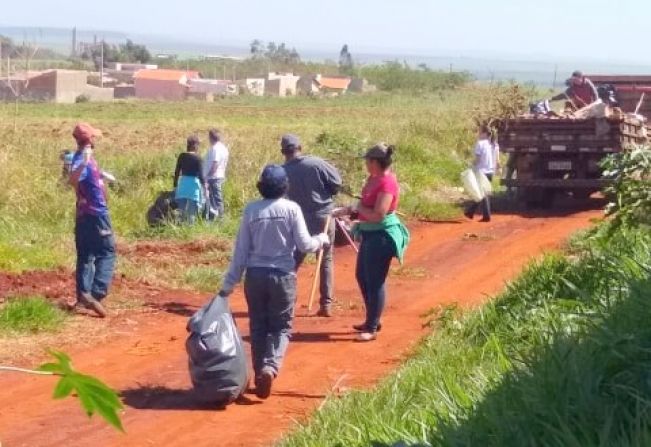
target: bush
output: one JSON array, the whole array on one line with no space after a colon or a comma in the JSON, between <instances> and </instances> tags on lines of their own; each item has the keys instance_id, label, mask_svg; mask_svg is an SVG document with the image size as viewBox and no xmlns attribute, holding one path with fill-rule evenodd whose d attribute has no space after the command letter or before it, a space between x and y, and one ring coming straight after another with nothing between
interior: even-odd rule
<instances>
[{"instance_id":1,"label":"bush","mask_svg":"<svg viewBox=\"0 0 651 447\"><path fill-rule=\"evenodd\" d=\"M368 80L371 84L375 84L380 90L389 91L401 90L401 91L424 92L433 92L460 87L470 81L471 77L468 73L462 72L452 72L436 71L428 69L413 69L409 65L396 62L388 62L383 65L371 66L365 67L360 70L360 75Z\"/></svg>"},{"instance_id":2,"label":"bush","mask_svg":"<svg viewBox=\"0 0 651 447\"><path fill-rule=\"evenodd\" d=\"M89 96L85 94L79 94L75 99L75 103L86 103L90 102L91 99L90 96Z\"/></svg>"}]
</instances>

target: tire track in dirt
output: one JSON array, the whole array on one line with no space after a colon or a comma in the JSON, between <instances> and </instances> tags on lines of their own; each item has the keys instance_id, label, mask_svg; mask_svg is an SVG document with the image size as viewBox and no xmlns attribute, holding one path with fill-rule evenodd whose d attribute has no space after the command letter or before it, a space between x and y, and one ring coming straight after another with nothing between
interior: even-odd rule
<instances>
[{"instance_id":1,"label":"tire track in dirt","mask_svg":"<svg viewBox=\"0 0 651 447\"><path fill-rule=\"evenodd\" d=\"M190 386L184 349L186 315L182 312L139 316L140 327L135 333L121 336L94 348L70 352L78 369L98 375L112 386L122 391L126 407L123 417L127 435L117 434L98 420L87 421L74 401L50 402L52 380L4 375L0 380L0 439L6 446L143 446L154 445L177 446L247 446L268 445L299 420L304 420L327 396L352 387L368 387L395 368L402 358L429 331L424 326L423 314L436 306L455 303L465 306L477 305L496 292L530 260L544 250L556 247L576 230L588 227L599 212L582 212L563 217L533 218L499 215L490 225L474 224L415 225L405 269L399 270L389 279L389 299L382 333L376 342L369 344L352 343L351 325L360 321L362 310L354 278L354 254L343 248L336 253L336 293L338 301L345 305L332 320L302 317L311 275L310 266L301 272L295 335L284 367L275 385L272 397L262 404L252 396L249 405L233 405L222 411L194 407L187 391ZM243 334L248 334L244 301L239 291L232 299L232 306ZM179 306L197 306L208 297L192 296L167 296ZM467 233L476 233L476 237L467 237Z\"/></svg>"}]
</instances>

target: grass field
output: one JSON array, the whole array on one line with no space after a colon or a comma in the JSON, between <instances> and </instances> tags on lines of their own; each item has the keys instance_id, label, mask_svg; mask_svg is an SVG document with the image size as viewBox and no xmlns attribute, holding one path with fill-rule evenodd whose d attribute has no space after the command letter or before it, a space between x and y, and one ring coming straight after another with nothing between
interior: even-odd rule
<instances>
[{"instance_id":1,"label":"grass field","mask_svg":"<svg viewBox=\"0 0 651 447\"><path fill-rule=\"evenodd\" d=\"M236 229L239 213L244 203L256 195L254 186L258 172L265 163L281 161L278 145L279 137L287 131L301 135L306 150L329 159L342 170L347 184L356 191L364 179L363 163L355 157L377 140L398 144L396 168L404 191L402 207L406 213L427 216L447 216L459 213L455 206L446 202L440 187L456 184L459 173L466 162L474 134L471 111L487 97L487 89L470 87L462 90L427 95L383 94L325 99L295 98L235 98L213 103L158 103L132 102L105 104L93 103L69 105L39 104L18 104L17 115L13 104L0 105L0 271L15 271L71 266L73 258L72 231L74 216L74 196L69 187L60 182L59 151L72 147L71 129L78 120L88 121L105 132L95 152L101 166L120 180L110 193L110 207L117 234L122 242L150 239L190 240L233 236ZM224 130L232 154L226 191L229 216L221 225L198 225L192 228L168 227L162 230L148 229L144 214L158 192L171 189L176 155L184 149L186 135L197 132L205 143L206 130L214 126ZM189 274L190 282L202 272ZM128 272L130 266L120 266Z\"/></svg>"}]
</instances>

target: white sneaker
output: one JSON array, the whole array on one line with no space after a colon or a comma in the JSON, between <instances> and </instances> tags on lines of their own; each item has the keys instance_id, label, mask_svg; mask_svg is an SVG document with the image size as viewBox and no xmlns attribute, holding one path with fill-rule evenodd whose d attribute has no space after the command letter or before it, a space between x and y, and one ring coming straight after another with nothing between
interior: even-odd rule
<instances>
[{"instance_id":1,"label":"white sneaker","mask_svg":"<svg viewBox=\"0 0 651 447\"><path fill-rule=\"evenodd\" d=\"M356 340L356 341L361 342L369 342L374 340L378 337L376 332L362 332L357 335Z\"/></svg>"}]
</instances>

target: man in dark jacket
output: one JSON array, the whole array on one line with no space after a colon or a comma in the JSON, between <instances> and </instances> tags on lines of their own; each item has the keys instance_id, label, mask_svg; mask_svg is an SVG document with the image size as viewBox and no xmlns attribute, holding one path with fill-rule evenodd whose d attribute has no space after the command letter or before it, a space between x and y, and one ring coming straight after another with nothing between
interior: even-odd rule
<instances>
[{"instance_id":1,"label":"man in dark jacket","mask_svg":"<svg viewBox=\"0 0 651 447\"><path fill-rule=\"evenodd\" d=\"M562 93L551 98L551 101L556 101L565 99L569 101L574 109L579 109L591 104L599 98L598 92L594 84L580 71L575 71L570 79L566 82L568 87L565 92Z\"/></svg>"},{"instance_id":2,"label":"man in dark jacket","mask_svg":"<svg viewBox=\"0 0 651 447\"><path fill-rule=\"evenodd\" d=\"M284 167L287 173L290 185L288 195L289 199L299 204L302 210L310 235L317 235L324 232L330 237L330 244L324 250L320 273L320 308L316 315L330 318L333 295L333 246L335 230L335 224L332 219L328 228L324 230L327 219L334 206L334 198L342 186L342 179L337 169L322 159L314 156L304 155L299 138L295 135L287 134L282 137L281 144L281 151L286 160ZM303 262L306 255L300 252L296 252L296 265L297 271Z\"/></svg>"}]
</instances>

